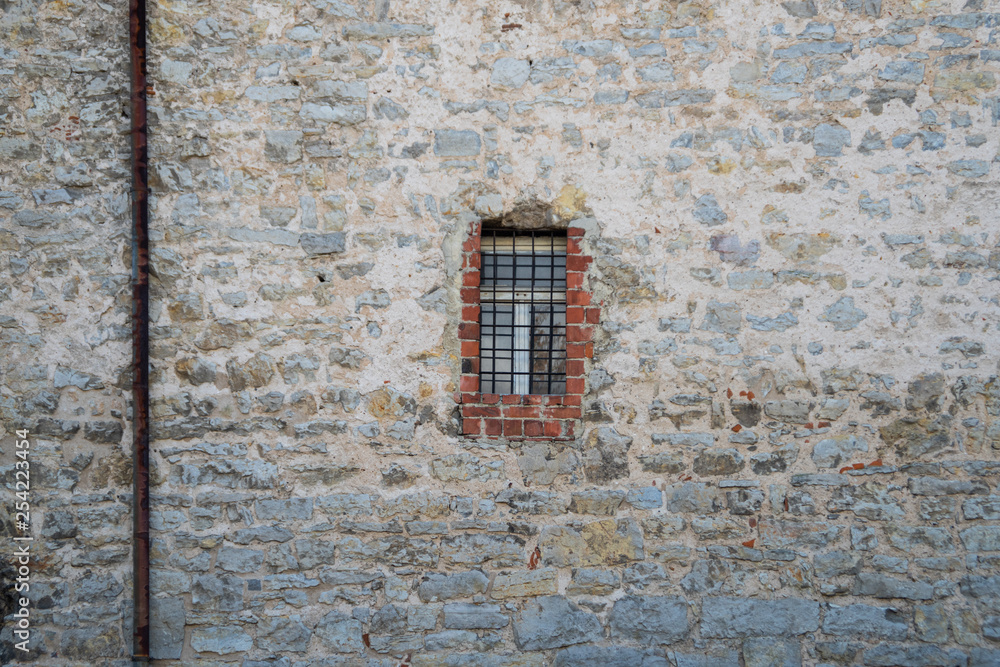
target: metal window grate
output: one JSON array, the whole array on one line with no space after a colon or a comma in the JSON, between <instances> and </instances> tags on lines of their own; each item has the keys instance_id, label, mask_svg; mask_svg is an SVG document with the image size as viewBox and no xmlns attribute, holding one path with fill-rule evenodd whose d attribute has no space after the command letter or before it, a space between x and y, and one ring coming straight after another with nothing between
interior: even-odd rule
<instances>
[{"instance_id":1,"label":"metal window grate","mask_svg":"<svg viewBox=\"0 0 1000 667\"><path fill-rule=\"evenodd\" d=\"M481 250L480 392L496 394L564 394L566 385L566 234L558 231L521 231L486 228L482 231Z\"/></svg>"}]
</instances>

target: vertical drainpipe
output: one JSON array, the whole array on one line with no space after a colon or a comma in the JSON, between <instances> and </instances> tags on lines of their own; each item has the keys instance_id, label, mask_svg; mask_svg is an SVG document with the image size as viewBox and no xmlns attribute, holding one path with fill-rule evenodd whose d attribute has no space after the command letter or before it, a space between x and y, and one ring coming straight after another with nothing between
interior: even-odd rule
<instances>
[{"instance_id":1,"label":"vertical drainpipe","mask_svg":"<svg viewBox=\"0 0 1000 667\"><path fill-rule=\"evenodd\" d=\"M129 32L131 63L130 73L131 139L131 158L132 176L131 191L133 231L132 238L132 331L133 357L132 361L133 395L132 427L133 433L133 627L132 662L148 662L150 643L150 614L149 559L150 548L149 515L149 263L148 228L148 171L146 79L146 0L129 0Z\"/></svg>"}]
</instances>

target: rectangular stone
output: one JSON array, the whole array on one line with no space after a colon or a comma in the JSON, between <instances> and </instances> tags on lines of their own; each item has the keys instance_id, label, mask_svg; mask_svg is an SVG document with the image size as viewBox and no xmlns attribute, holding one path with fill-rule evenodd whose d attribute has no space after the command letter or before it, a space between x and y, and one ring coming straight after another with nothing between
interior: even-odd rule
<instances>
[{"instance_id":1,"label":"rectangular stone","mask_svg":"<svg viewBox=\"0 0 1000 667\"><path fill-rule=\"evenodd\" d=\"M723 597L709 597L704 599L702 606L701 636L709 638L733 638L759 636L782 636L799 635L818 630L820 622L820 611L818 602L795 598L769 600Z\"/></svg>"},{"instance_id":2,"label":"rectangular stone","mask_svg":"<svg viewBox=\"0 0 1000 667\"><path fill-rule=\"evenodd\" d=\"M547 568L533 571L514 572L496 575L490 595L495 599L506 599L520 597L533 597L547 595L555 595L558 591L558 578L556 570Z\"/></svg>"}]
</instances>

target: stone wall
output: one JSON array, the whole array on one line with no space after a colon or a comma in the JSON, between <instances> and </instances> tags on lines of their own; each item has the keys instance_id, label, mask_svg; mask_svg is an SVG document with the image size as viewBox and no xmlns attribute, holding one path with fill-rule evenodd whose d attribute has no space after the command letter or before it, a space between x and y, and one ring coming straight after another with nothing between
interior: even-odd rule
<instances>
[{"instance_id":1,"label":"stone wall","mask_svg":"<svg viewBox=\"0 0 1000 667\"><path fill-rule=\"evenodd\" d=\"M130 396L130 222L129 209L127 3L13 1L0 3L0 364L0 466L3 476L0 510L0 581L3 587L0 610L6 617L22 594L14 591L15 521L15 435L18 428L29 431L31 528L30 611L32 638L27 654L13 648L10 617L0 628L0 665L24 659L42 665L87 664L128 664L131 633L131 469L128 403Z\"/></svg>"},{"instance_id":2,"label":"stone wall","mask_svg":"<svg viewBox=\"0 0 1000 667\"><path fill-rule=\"evenodd\" d=\"M161 665L584 665L992 665L1000 663L1000 468L998 152L1000 148L1000 8L988 1L622 2L170 1L150 6L153 305L153 646ZM1 333L19 352L5 357L4 419L28 420L57 474L44 486L57 562L41 665L124 657L127 478L120 471L127 314L124 28L104 5L24 4L7 8L4 32L20 38L0 52L15 72L2 137L4 242L11 269ZM500 217L582 230L581 253L593 258L581 285L600 309L574 439L469 437L460 424L463 252L475 223ZM70 32L87 47L60 46Z\"/></svg>"}]
</instances>

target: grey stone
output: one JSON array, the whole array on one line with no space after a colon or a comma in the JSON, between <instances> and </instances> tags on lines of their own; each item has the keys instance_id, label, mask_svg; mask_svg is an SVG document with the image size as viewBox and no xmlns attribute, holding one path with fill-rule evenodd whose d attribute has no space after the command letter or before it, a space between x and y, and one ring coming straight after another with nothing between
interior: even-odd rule
<instances>
[{"instance_id":1,"label":"grey stone","mask_svg":"<svg viewBox=\"0 0 1000 667\"><path fill-rule=\"evenodd\" d=\"M303 132L294 130L265 130L265 156L269 161L288 164L299 161L302 157L302 148Z\"/></svg>"},{"instance_id":2,"label":"grey stone","mask_svg":"<svg viewBox=\"0 0 1000 667\"><path fill-rule=\"evenodd\" d=\"M302 520L307 520L312 517L313 509L313 498L293 498L285 500L256 500L255 505L255 512L259 520L279 520L283 521Z\"/></svg>"},{"instance_id":3,"label":"grey stone","mask_svg":"<svg viewBox=\"0 0 1000 667\"><path fill-rule=\"evenodd\" d=\"M524 558L523 547L525 542L520 538L513 535L457 534L441 539L441 554L443 559L455 564L470 566L492 563L497 567L512 567L523 564Z\"/></svg>"},{"instance_id":4,"label":"grey stone","mask_svg":"<svg viewBox=\"0 0 1000 667\"><path fill-rule=\"evenodd\" d=\"M264 561L264 554L262 551L224 546L220 549L216 558L216 567L227 572L247 573L256 571L261 567Z\"/></svg>"},{"instance_id":5,"label":"grey stone","mask_svg":"<svg viewBox=\"0 0 1000 667\"><path fill-rule=\"evenodd\" d=\"M210 610L229 611L240 611L243 607L243 593L244 583L242 579L233 574L218 575L207 574L197 576L192 583L192 604L197 608Z\"/></svg>"},{"instance_id":6,"label":"grey stone","mask_svg":"<svg viewBox=\"0 0 1000 667\"><path fill-rule=\"evenodd\" d=\"M499 574L495 577L491 591L491 597L498 599L506 599L520 597L532 597L540 595L552 595L558 592L558 582L556 570L547 568L532 571L514 572L507 574Z\"/></svg>"},{"instance_id":7,"label":"grey stone","mask_svg":"<svg viewBox=\"0 0 1000 667\"><path fill-rule=\"evenodd\" d=\"M345 244L346 236L344 232L334 232L326 234L314 234L308 233L299 235L299 243L307 255L314 256L325 255L345 252L346 248Z\"/></svg>"},{"instance_id":8,"label":"grey stone","mask_svg":"<svg viewBox=\"0 0 1000 667\"><path fill-rule=\"evenodd\" d=\"M730 289L737 290L764 289L770 288L774 282L774 277L772 272L768 271L755 271L738 272L730 273L727 277L727 283Z\"/></svg>"},{"instance_id":9,"label":"grey stone","mask_svg":"<svg viewBox=\"0 0 1000 667\"><path fill-rule=\"evenodd\" d=\"M601 426L591 431L589 436L583 448L582 456L583 468L588 481L594 483L604 483L628 476L628 452L632 444L632 438L619 434L613 427Z\"/></svg>"},{"instance_id":10,"label":"grey stone","mask_svg":"<svg viewBox=\"0 0 1000 667\"><path fill-rule=\"evenodd\" d=\"M706 476L734 475L744 468L744 458L736 449L710 448L702 451L694 458L693 469L696 474Z\"/></svg>"},{"instance_id":11,"label":"grey stone","mask_svg":"<svg viewBox=\"0 0 1000 667\"><path fill-rule=\"evenodd\" d=\"M881 521L902 519L905 515L905 511L898 500L889 493L885 486L876 482L867 482L858 486L846 485L836 489L826 507L832 511L851 511L857 516L872 520Z\"/></svg>"},{"instance_id":12,"label":"grey stone","mask_svg":"<svg viewBox=\"0 0 1000 667\"><path fill-rule=\"evenodd\" d=\"M946 644L949 638L948 629L949 613L943 604L933 604L929 605L915 605L914 610L914 624L918 637L924 641L940 644Z\"/></svg>"},{"instance_id":13,"label":"grey stone","mask_svg":"<svg viewBox=\"0 0 1000 667\"><path fill-rule=\"evenodd\" d=\"M57 510L46 512L43 521L41 532L42 536L49 539L66 539L76 537L78 530L74 515L70 512Z\"/></svg>"},{"instance_id":14,"label":"grey stone","mask_svg":"<svg viewBox=\"0 0 1000 667\"><path fill-rule=\"evenodd\" d=\"M722 493L711 485L702 483L687 482L668 486L665 491L667 496L666 507L671 513L687 513L708 514L716 512L723 508Z\"/></svg>"},{"instance_id":15,"label":"grey stone","mask_svg":"<svg viewBox=\"0 0 1000 667\"><path fill-rule=\"evenodd\" d=\"M736 303L722 303L712 300L706 306L706 314L699 328L701 330L732 334L738 333L742 326L742 311Z\"/></svg>"},{"instance_id":16,"label":"grey stone","mask_svg":"<svg viewBox=\"0 0 1000 667\"><path fill-rule=\"evenodd\" d=\"M450 599L471 597L478 594L485 593L489 583L489 579L483 572L476 570L452 574L438 574L434 573L425 575L418 588L418 595L422 602L433 602Z\"/></svg>"},{"instance_id":17,"label":"grey stone","mask_svg":"<svg viewBox=\"0 0 1000 667\"><path fill-rule=\"evenodd\" d=\"M351 104L339 104L335 105L310 103L304 103L299 113L300 117L304 120L324 123L350 126L359 124L366 120L367 114L365 105Z\"/></svg>"},{"instance_id":18,"label":"grey stone","mask_svg":"<svg viewBox=\"0 0 1000 667\"><path fill-rule=\"evenodd\" d=\"M430 25L418 24L376 23L354 23L343 28L343 36L350 41L358 41L379 40L397 38L410 38L434 35L434 27Z\"/></svg>"},{"instance_id":19,"label":"grey stone","mask_svg":"<svg viewBox=\"0 0 1000 667\"><path fill-rule=\"evenodd\" d=\"M995 667L1000 664L1000 649L972 648L969 655L970 661L967 667Z\"/></svg>"},{"instance_id":20,"label":"grey stone","mask_svg":"<svg viewBox=\"0 0 1000 667\"><path fill-rule=\"evenodd\" d=\"M841 435L830 438L824 438L813 447L812 458L819 468L836 468L849 461L856 452L869 452L869 447L866 441L853 435Z\"/></svg>"},{"instance_id":21,"label":"grey stone","mask_svg":"<svg viewBox=\"0 0 1000 667\"><path fill-rule=\"evenodd\" d=\"M566 590L567 595L593 595L598 596L609 595L620 586L618 574L613 571L599 569L581 568L572 570L572 580Z\"/></svg>"},{"instance_id":22,"label":"grey stone","mask_svg":"<svg viewBox=\"0 0 1000 667\"><path fill-rule=\"evenodd\" d=\"M775 49L773 56L778 59L794 59L798 58L849 53L853 50L853 44L849 42L845 43L831 42L806 42L793 45L789 47L781 49Z\"/></svg>"},{"instance_id":23,"label":"grey stone","mask_svg":"<svg viewBox=\"0 0 1000 667\"><path fill-rule=\"evenodd\" d=\"M565 40L561 43L565 49L574 54L589 58L601 58L610 54L615 44L613 41L604 39L585 41Z\"/></svg>"},{"instance_id":24,"label":"grey stone","mask_svg":"<svg viewBox=\"0 0 1000 667\"><path fill-rule=\"evenodd\" d=\"M751 314L747 314L747 320L752 329L759 331L774 331L783 332L798 325L799 321L793 313L789 311L772 318L758 316Z\"/></svg>"},{"instance_id":25,"label":"grey stone","mask_svg":"<svg viewBox=\"0 0 1000 667\"><path fill-rule=\"evenodd\" d=\"M738 489L740 490L726 492L727 504L731 514L742 516L748 516L755 515L761 508L765 498L763 492L757 489Z\"/></svg>"},{"instance_id":26,"label":"grey stone","mask_svg":"<svg viewBox=\"0 0 1000 667\"><path fill-rule=\"evenodd\" d=\"M258 622L256 642L259 648L268 651L282 651L303 652L307 650L313 632L303 624L299 616L293 615L289 617L282 616L264 617Z\"/></svg>"},{"instance_id":27,"label":"grey stone","mask_svg":"<svg viewBox=\"0 0 1000 667\"><path fill-rule=\"evenodd\" d=\"M340 612L332 611L321 618L313 630L313 634L320 642L325 649L337 653L356 653L363 650L363 627L360 621Z\"/></svg>"},{"instance_id":28,"label":"grey stone","mask_svg":"<svg viewBox=\"0 0 1000 667\"><path fill-rule=\"evenodd\" d=\"M315 539L300 539L295 541L296 552L298 557L299 566L304 570L310 570L322 565L332 564L334 562L335 546L335 542Z\"/></svg>"},{"instance_id":29,"label":"grey stone","mask_svg":"<svg viewBox=\"0 0 1000 667\"><path fill-rule=\"evenodd\" d=\"M1000 496L995 495L991 495L980 498L972 498L964 501L962 506L964 518L968 520L984 519L985 520L1000 520Z\"/></svg>"},{"instance_id":30,"label":"grey stone","mask_svg":"<svg viewBox=\"0 0 1000 667\"><path fill-rule=\"evenodd\" d=\"M688 632L687 603L682 597L641 596L627 596L616 601L608 619L612 638L621 638L647 645L657 645L674 643L685 638Z\"/></svg>"},{"instance_id":31,"label":"grey stone","mask_svg":"<svg viewBox=\"0 0 1000 667\"><path fill-rule=\"evenodd\" d=\"M595 489L572 493L568 511L581 514L614 515L625 499L625 492L618 490L608 490Z\"/></svg>"},{"instance_id":32,"label":"grey stone","mask_svg":"<svg viewBox=\"0 0 1000 667\"><path fill-rule=\"evenodd\" d=\"M738 651L723 645L710 645L711 648L697 650L691 653L684 652L668 651L667 656L678 667L741 667L740 655Z\"/></svg>"},{"instance_id":33,"label":"grey stone","mask_svg":"<svg viewBox=\"0 0 1000 667\"><path fill-rule=\"evenodd\" d=\"M832 157L841 156L843 147L847 146L851 146L851 136L849 130L839 125L834 126L826 123L817 126L814 132L813 139L813 146L817 156L824 157Z\"/></svg>"},{"instance_id":34,"label":"grey stone","mask_svg":"<svg viewBox=\"0 0 1000 667\"><path fill-rule=\"evenodd\" d=\"M0 137L0 157L11 160L32 160L41 157L42 151L39 143L23 138L6 136L8 137Z\"/></svg>"},{"instance_id":35,"label":"grey stone","mask_svg":"<svg viewBox=\"0 0 1000 667\"><path fill-rule=\"evenodd\" d=\"M865 650L863 656L864 664L873 667L965 667L968 663L968 656L957 649L945 649L937 647L924 645L895 645L883 644L873 648Z\"/></svg>"},{"instance_id":36,"label":"grey stone","mask_svg":"<svg viewBox=\"0 0 1000 667\"><path fill-rule=\"evenodd\" d=\"M947 529L927 526L889 525L886 530L888 541L895 548L907 553L914 553L922 547L938 553L949 553L954 551L951 534Z\"/></svg>"},{"instance_id":37,"label":"grey stone","mask_svg":"<svg viewBox=\"0 0 1000 667\"><path fill-rule=\"evenodd\" d=\"M241 626L208 626L192 628L191 636L191 646L195 651L213 653L224 655L249 651L252 647L253 641L250 635L245 632Z\"/></svg>"},{"instance_id":38,"label":"grey stone","mask_svg":"<svg viewBox=\"0 0 1000 667\"><path fill-rule=\"evenodd\" d=\"M434 134L434 154L440 157L455 157L478 156L481 150L481 140L479 134L470 130L457 130L437 129Z\"/></svg>"},{"instance_id":39,"label":"grey stone","mask_svg":"<svg viewBox=\"0 0 1000 667\"><path fill-rule=\"evenodd\" d=\"M444 627L451 629L499 629L507 626L509 622L508 617L502 614L499 605L485 604L452 603L444 605Z\"/></svg>"},{"instance_id":40,"label":"grey stone","mask_svg":"<svg viewBox=\"0 0 1000 667\"><path fill-rule=\"evenodd\" d=\"M235 543L243 545L249 544L256 541L263 542L287 542L293 538L294 534L286 528L279 526L256 526L249 528L239 529L228 535L226 538Z\"/></svg>"},{"instance_id":41,"label":"grey stone","mask_svg":"<svg viewBox=\"0 0 1000 667\"><path fill-rule=\"evenodd\" d=\"M957 160L948 163L946 167L951 173L962 178L979 178L985 176L989 173L989 163L983 160Z\"/></svg>"},{"instance_id":42,"label":"grey stone","mask_svg":"<svg viewBox=\"0 0 1000 667\"><path fill-rule=\"evenodd\" d=\"M636 103L643 108L659 108L706 104L712 101L715 95L715 91L707 89L690 89L686 90L659 90L641 94L635 97Z\"/></svg>"},{"instance_id":43,"label":"grey stone","mask_svg":"<svg viewBox=\"0 0 1000 667\"><path fill-rule=\"evenodd\" d=\"M555 667L579 667L583 665L590 665L599 664L606 667L669 667L670 664L661 653L653 650L642 650L620 646L599 647L593 646L574 646L558 652L553 663Z\"/></svg>"},{"instance_id":44,"label":"grey stone","mask_svg":"<svg viewBox=\"0 0 1000 667\"><path fill-rule=\"evenodd\" d=\"M925 70L925 64L908 61L890 61L878 73L878 78L889 81L895 81L917 85L923 82Z\"/></svg>"},{"instance_id":45,"label":"grey stone","mask_svg":"<svg viewBox=\"0 0 1000 667\"><path fill-rule=\"evenodd\" d=\"M713 194L704 194L696 200L693 215L698 222L709 227L721 225L728 221L728 215L722 210Z\"/></svg>"},{"instance_id":46,"label":"grey stone","mask_svg":"<svg viewBox=\"0 0 1000 667\"><path fill-rule=\"evenodd\" d=\"M841 607L832 605L828 606L825 613L822 630L825 634L865 637L874 637L897 640L906 639L908 632L907 620L901 611L888 607L877 607L859 604Z\"/></svg>"},{"instance_id":47,"label":"grey stone","mask_svg":"<svg viewBox=\"0 0 1000 667\"><path fill-rule=\"evenodd\" d=\"M681 586L684 591L690 594L713 594L720 593L727 586L732 575L732 565L728 562L712 558L714 559L701 559L694 562L690 572L681 579Z\"/></svg>"},{"instance_id":48,"label":"grey stone","mask_svg":"<svg viewBox=\"0 0 1000 667\"><path fill-rule=\"evenodd\" d=\"M827 578L844 575L855 575L859 573L861 568L861 562L860 558L847 552L836 551L832 551L824 554L819 554L814 557L813 564L814 575L819 578Z\"/></svg>"},{"instance_id":49,"label":"grey stone","mask_svg":"<svg viewBox=\"0 0 1000 667\"><path fill-rule=\"evenodd\" d=\"M492 84L512 88L519 88L525 84L528 78L531 70L529 61L513 58L506 57L500 58L494 63L490 79Z\"/></svg>"},{"instance_id":50,"label":"grey stone","mask_svg":"<svg viewBox=\"0 0 1000 667\"><path fill-rule=\"evenodd\" d=\"M708 597L703 600L702 611L701 636L711 638L728 638L761 636L766 637L798 635L819 630L819 603L793 598L774 600L763 600L725 597Z\"/></svg>"},{"instance_id":51,"label":"grey stone","mask_svg":"<svg viewBox=\"0 0 1000 667\"><path fill-rule=\"evenodd\" d=\"M826 547L838 540L844 531L844 527L821 522L799 521L789 521L767 518L760 521L758 525L761 546L773 548L799 548L803 546Z\"/></svg>"},{"instance_id":52,"label":"grey stone","mask_svg":"<svg viewBox=\"0 0 1000 667\"><path fill-rule=\"evenodd\" d=\"M302 90L300 86L290 86L250 86L245 90L244 95L249 99L262 102L271 103L283 100L295 100L299 99ZM266 135L281 131L272 131L265 131ZM298 132L300 140L303 133Z\"/></svg>"},{"instance_id":53,"label":"grey stone","mask_svg":"<svg viewBox=\"0 0 1000 667\"><path fill-rule=\"evenodd\" d=\"M802 667L800 641L773 637L766 638L748 638L743 640L743 654L745 667Z\"/></svg>"},{"instance_id":54,"label":"grey stone","mask_svg":"<svg viewBox=\"0 0 1000 667\"><path fill-rule=\"evenodd\" d=\"M813 406L812 402L786 399L787 400L769 401L764 403L764 414L777 420L799 424L803 424L809 422L809 413Z\"/></svg>"},{"instance_id":55,"label":"grey stone","mask_svg":"<svg viewBox=\"0 0 1000 667\"><path fill-rule=\"evenodd\" d=\"M836 331L846 331L856 328L861 321L867 318L867 314L862 310L855 307L853 297L843 297L830 306L825 310L824 314L817 318L821 321L831 323Z\"/></svg>"},{"instance_id":56,"label":"grey stone","mask_svg":"<svg viewBox=\"0 0 1000 667\"><path fill-rule=\"evenodd\" d=\"M55 372L53 380L53 386L57 389L63 388L69 386L73 386L83 390L90 390L103 389L105 385L100 379L93 375L77 370L66 368L62 366L57 366Z\"/></svg>"},{"instance_id":57,"label":"grey stone","mask_svg":"<svg viewBox=\"0 0 1000 667\"><path fill-rule=\"evenodd\" d=\"M971 552L990 551L1000 551L1000 526L974 526L960 532L960 537L963 544L967 550Z\"/></svg>"},{"instance_id":58,"label":"grey stone","mask_svg":"<svg viewBox=\"0 0 1000 667\"><path fill-rule=\"evenodd\" d=\"M863 595L883 599L892 599L896 598L914 600L931 600L936 596L933 586L924 582L914 582L898 579L884 575L864 572L857 575L853 591L853 595Z\"/></svg>"},{"instance_id":59,"label":"grey stone","mask_svg":"<svg viewBox=\"0 0 1000 667\"><path fill-rule=\"evenodd\" d=\"M763 475L786 471L797 460L798 452L798 447L791 443L789 443L772 452L761 452L754 454L750 457L751 468L755 474Z\"/></svg>"},{"instance_id":60,"label":"grey stone","mask_svg":"<svg viewBox=\"0 0 1000 667\"><path fill-rule=\"evenodd\" d=\"M603 633L600 622L595 615L583 611L561 596L547 596L530 600L513 623L514 641L518 648L524 651L544 650L601 640Z\"/></svg>"},{"instance_id":61,"label":"grey stone","mask_svg":"<svg viewBox=\"0 0 1000 667\"><path fill-rule=\"evenodd\" d=\"M84 437L89 441L101 444L117 444L121 442L124 433L124 429L122 423L118 421L94 421L94 422L84 422Z\"/></svg>"},{"instance_id":62,"label":"grey stone","mask_svg":"<svg viewBox=\"0 0 1000 667\"><path fill-rule=\"evenodd\" d=\"M815 417L820 420L837 420L849 408L850 402L848 399L824 399L820 404Z\"/></svg>"},{"instance_id":63,"label":"grey stone","mask_svg":"<svg viewBox=\"0 0 1000 667\"><path fill-rule=\"evenodd\" d=\"M150 600L150 658L167 660L180 658L184 645L184 637L185 617L184 600L180 597L162 598L153 596Z\"/></svg>"},{"instance_id":64,"label":"grey stone","mask_svg":"<svg viewBox=\"0 0 1000 667\"><path fill-rule=\"evenodd\" d=\"M972 495L985 494L989 492L989 486L981 481L951 480L942 479L935 477L917 477L908 479L908 487L911 493L918 496Z\"/></svg>"},{"instance_id":65,"label":"grey stone","mask_svg":"<svg viewBox=\"0 0 1000 667\"><path fill-rule=\"evenodd\" d=\"M625 496L625 502L637 509L651 510L660 508L663 504L663 497L661 491L654 486L645 486L643 487L630 489Z\"/></svg>"}]
</instances>

